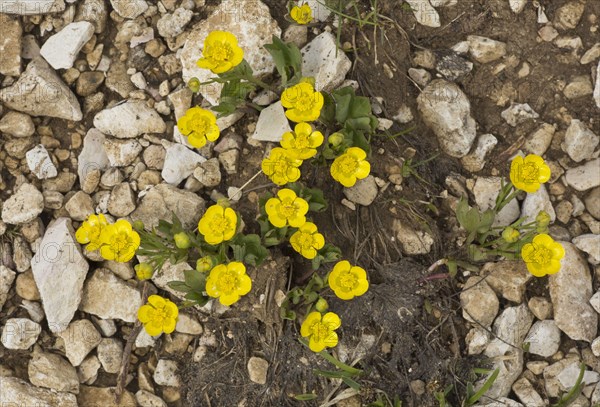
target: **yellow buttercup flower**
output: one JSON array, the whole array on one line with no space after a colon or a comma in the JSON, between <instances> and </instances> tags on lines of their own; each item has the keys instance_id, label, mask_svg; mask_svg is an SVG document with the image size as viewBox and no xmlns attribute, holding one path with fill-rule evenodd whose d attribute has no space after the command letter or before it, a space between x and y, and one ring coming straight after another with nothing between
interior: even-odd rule
<instances>
[{"instance_id":1,"label":"yellow buttercup flower","mask_svg":"<svg viewBox=\"0 0 600 407\"><path fill-rule=\"evenodd\" d=\"M104 227L101 233L100 238L102 245L100 248L100 253L103 258L107 260L113 260L119 262L127 262L132 259L136 251L140 244L140 237L138 233L134 231L130 223L124 219L120 219L115 223Z\"/></svg>"},{"instance_id":2,"label":"yellow buttercup flower","mask_svg":"<svg viewBox=\"0 0 600 407\"><path fill-rule=\"evenodd\" d=\"M292 157L303 160L314 157L317 153L316 148L320 146L324 141L324 137L322 133L318 131L313 131L311 125L307 123L298 123L295 127L293 132L287 132L283 134L282 139L280 143L283 148L287 150Z\"/></svg>"},{"instance_id":3,"label":"yellow buttercup flower","mask_svg":"<svg viewBox=\"0 0 600 407\"><path fill-rule=\"evenodd\" d=\"M232 262L226 265L222 264L218 265L211 270L209 276L206 281L206 291L208 296L219 299L220 303L227 306L231 305L239 300L241 296L245 295L251 290L252 282L250 278L246 273L246 269L243 263L239 262Z\"/></svg>"},{"instance_id":4,"label":"yellow buttercup flower","mask_svg":"<svg viewBox=\"0 0 600 407\"><path fill-rule=\"evenodd\" d=\"M328 280L329 285L337 297L343 300L348 300L352 299L356 296L362 296L368 289L369 285L366 272L363 268L356 266L352 266L349 262L344 260L337 263L329 275Z\"/></svg>"},{"instance_id":5,"label":"yellow buttercup flower","mask_svg":"<svg viewBox=\"0 0 600 407\"><path fill-rule=\"evenodd\" d=\"M320 117L321 110L324 104L324 98L321 92L315 91L314 86L308 82L303 82L286 89L281 96L281 102L284 107L288 109L285 113L286 117L290 120L297 123L304 122L311 122L316 120Z\"/></svg>"},{"instance_id":6,"label":"yellow buttercup flower","mask_svg":"<svg viewBox=\"0 0 600 407\"><path fill-rule=\"evenodd\" d=\"M96 251L101 245L100 236L103 228L109 224L104 215L102 214L95 215L91 213L88 217L77 230L75 236L78 243L83 244L87 243L86 250L89 251Z\"/></svg>"},{"instance_id":7,"label":"yellow buttercup flower","mask_svg":"<svg viewBox=\"0 0 600 407\"><path fill-rule=\"evenodd\" d=\"M307 201L297 196L293 190L285 188L278 191L277 197L271 198L266 202L265 207L269 221L275 227L281 228L287 225L294 227L300 227L307 221L305 216L309 208Z\"/></svg>"},{"instance_id":8,"label":"yellow buttercup flower","mask_svg":"<svg viewBox=\"0 0 600 407\"><path fill-rule=\"evenodd\" d=\"M188 138L188 142L195 148L201 148L206 145L207 141L216 141L221 133L216 123L216 116L209 110L203 109L199 107L194 107L187 110L185 114L178 119L177 126L179 131Z\"/></svg>"},{"instance_id":9,"label":"yellow buttercup flower","mask_svg":"<svg viewBox=\"0 0 600 407\"><path fill-rule=\"evenodd\" d=\"M515 157L511 164L510 175L510 179L515 188L522 190L529 193L535 192L539 189L541 184L547 182L551 176L551 171L549 167L540 156L532 154L524 158L520 156Z\"/></svg>"},{"instance_id":10,"label":"yellow buttercup flower","mask_svg":"<svg viewBox=\"0 0 600 407\"><path fill-rule=\"evenodd\" d=\"M221 31L212 31L205 40L202 52L203 55L201 59L197 61L197 66L201 68L208 69L217 74L223 73L228 71L242 62L244 57L244 52L238 45L237 39L232 33Z\"/></svg>"},{"instance_id":11,"label":"yellow buttercup flower","mask_svg":"<svg viewBox=\"0 0 600 407\"><path fill-rule=\"evenodd\" d=\"M304 25L309 23L313 20L312 9L308 4L305 3L300 6L294 6L290 12L290 16L293 20L299 24Z\"/></svg>"},{"instance_id":12,"label":"yellow buttercup flower","mask_svg":"<svg viewBox=\"0 0 600 407\"><path fill-rule=\"evenodd\" d=\"M309 337L309 348L314 352L320 352L326 348L336 346L338 342L338 336L335 330L341 326L341 321L338 315L332 312L329 312L322 316L320 312L311 312L302 323L300 332L303 337Z\"/></svg>"},{"instance_id":13,"label":"yellow buttercup flower","mask_svg":"<svg viewBox=\"0 0 600 407\"><path fill-rule=\"evenodd\" d=\"M168 334L173 332L176 326L178 315L178 307L172 302L170 300L157 295L150 295L147 304L141 306L138 311L138 319L143 325L147 333L151 336L157 336L164 332Z\"/></svg>"},{"instance_id":14,"label":"yellow buttercup flower","mask_svg":"<svg viewBox=\"0 0 600 407\"><path fill-rule=\"evenodd\" d=\"M212 245L216 245L222 242L232 239L236 232L237 228L237 214L232 208L225 208L222 206L217 204L208 208L200 220L198 226L198 230L204 237L207 243Z\"/></svg>"},{"instance_id":15,"label":"yellow buttercup flower","mask_svg":"<svg viewBox=\"0 0 600 407\"><path fill-rule=\"evenodd\" d=\"M262 162L261 167L263 172L277 185L284 185L289 182L294 182L298 180L301 174L299 168L302 164L302 160L294 158L284 149L279 147L275 147L271 151L268 158L265 158Z\"/></svg>"},{"instance_id":16,"label":"yellow buttercup flower","mask_svg":"<svg viewBox=\"0 0 600 407\"><path fill-rule=\"evenodd\" d=\"M341 155L335 159L331 166L330 171L332 177L346 187L351 187L356 184L357 179L362 179L367 177L370 172L370 163L366 159L366 152L358 147L350 147Z\"/></svg>"},{"instance_id":17,"label":"yellow buttercup flower","mask_svg":"<svg viewBox=\"0 0 600 407\"><path fill-rule=\"evenodd\" d=\"M539 234L533 238L532 242L524 245L521 251L521 256L526 264L528 271L533 275L537 277L541 277L547 274L554 274L560 270L561 266L560 260L564 257L565 253L563 246L559 243L554 241L548 234Z\"/></svg>"},{"instance_id":18,"label":"yellow buttercup flower","mask_svg":"<svg viewBox=\"0 0 600 407\"><path fill-rule=\"evenodd\" d=\"M316 225L311 222L305 222L290 238L290 242L293 248L304 257L308 259L312 259L316 257L318 251L324 246L325 242L323 235L319 233Z\"/></svg>"}]
</instances>

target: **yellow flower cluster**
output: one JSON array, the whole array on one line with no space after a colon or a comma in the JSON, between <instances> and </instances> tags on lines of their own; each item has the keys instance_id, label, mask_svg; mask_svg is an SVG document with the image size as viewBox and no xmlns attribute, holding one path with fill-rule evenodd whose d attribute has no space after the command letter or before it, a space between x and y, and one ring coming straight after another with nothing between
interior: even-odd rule
<instances>
[{"instance_id":1,"label":"yellow flower cluster","mask_svg":"<svg viewBox=\"0 0 600 407\"><path fill-rule=\"evenodd\" d=\"M137 316L139 320L143 325L146 332L151 336L157 336L164 332L168 334L173 332L175 329L179 312L178 307L172 302L170 300L157 295L150 295L147 304L143 305L139 308Z\"/></svg>"},{"instance_id":2,"label":"yellow flower cluster","mask_svg":"<svg viewBox=\"0 0 600 407\"><path fill-rule=\"evenodd\" d=\"M330 168L330 172L333 178L347 188L354 186L357 180L365 178L370 174L370 163L366 159L366 152L358 147L350 147L341 155L335 159Z\"/></svg>"},{"instance_id":3,"label":"yellow flower cluster","mask_svg":"<svg viewBox=\"0 0 600 407\"><path fill-rule=\"evenodd\" d=\"M207 142L207 140L212 142L217 140L220 134L220 131L216 123L216 116L211 111L196 106L188 109L184 115L180 117L177 123L178 130L185 136L188 138L188 142L195 148L201 148L205 146Z\"/></svg>"},{"instance_id":4,"label":"yellow flower cluster","mask_svg":"<svg viewBox=\"0 0 600 407\"><path fill-rule=\"evenodd\" d=\"M302 324L300 334L304 337L309 337L309 348L315 352L320 352L329 347L335 347L338 342L338 336L335 330L341 326L341 321L338 315L332 312L329 312L323 315L319 312L310 312Z\"/></svg>"},{"instance_id":5,"label":"yellow flower cluster","mask_svg":"<svg viewBox=\"0 0 600 407\"><path fill-rule=\"evenodd\" d=\"M218 204L215 204L207 209L205 213L200 220L198 224L198 230L204 237L207 243L212 245L216 245L233 238L237 230L237 214L233 209L224 207Z\"/></svg>"},{"instance_id":6,"label":"yellow flower cluster","mask_svg":"<svg viewBox=\"0 0 600 407\"><path fill-rule=\"evenodd\" d=\"M324 98L322 93L315 90L314 86L305 78L299 83L284 90L281 96L281 104L287 109L285 113L286 117L291 121L296 123L316 121L320 116L324 103Z\"/></svg>"},{"instance_id":7,"label":"yellow flower cluster","mask_svg":"<svg viewBox=\"0 0 600 407\"><path fill-rule=\"evenodd\" d=\"M206 282L206 291L207 295L214 298L218 298L220 303L227 306L231 305L236 302L244 295L251 291L252 283L250 278L246 273L246 268L242 262L231 262L226 265L222 264L216 266L211 270Z\"/></svg>"},{"instance_id":8,"label":"yellow flower cluster","mask_svg":"<svg viewBox=\"0 0 600 407\"><path fill-rule=\"evenodd\" d=\"M539 189L541 184L546 182L550 179L551 171L549 167L540 156L532 154L525 157L525 158L518 156L513 159L510 170L510 179L515 188L531 193L535 192Z\"/></svg>"},{"instance_id":9,"label":"yellow flower cluster","mask_svg":"<svg viewBox=\"0 0 600 407\"><path fill-rule=\"evenodd\" d=\"M277 196L268 200L265 205L265 209L267 213L269 221L273 226L280 228L288 225L292 227L302 227L306 222L306 214L309 208L309 204L303 199L297 196L293 190L285 188L278 191Z\"/></svg>"},{"instance_id":10,"label":"yellow flower cluster","mask_svg":"<svg viewBox=\"0 0 600 407\"><path fill-rule=\"evenodd\" d=\"M533 238L532 242L524 245L521 251L521 255L525 263L529 272L536 277L542 277L548 274L555 274L561 269L561 260L565 255L565 251L563 247L560 243L556 242L547 234L539 234Z\"/></svg>"},{"instance_id":11,"label":"yellow flower cluster","mask_svg":"<svg viewBox=\"0 0 600 407\"><path fill-rule=\"evenodd\" d=\"M140 244L140 237L129 222L123 219L119 219L113 224L109 224L103 214L96 215L92 214L81 225L76 232L75 236L77 241L81 244L87 244L86 251L94 251L99 249L102 257L107 260L113 260L119 262L127 262L131 260Z\"/></svg>"},{"instance_id":12,"label":"yellow flower cluster","mask_svg":"<svg viewBox=\"0 0 600 407\"><path fill-rule=\"evenodd\" d=\"M297 23L301 25L305 25L310 23L313 19L312 10L310 6L306 3L305 3L300 6L295 6L291 9L290 13L290 17Z\"/></svg>"},{"instance_id":13,"label":"yellow flower cluster","mask_svg":"<svg viewBox=\"0 0 600 407\"><path fill-rule=\"evenodd\" d=\"M350 300L357 296L363 295L369 288L366 271L362 268L357 266L352 266L349 261L344 260L337 263L329 275L328 280L328 284L337 297L343 300Z\"/></svg>"},{"instance_id":14,"label":"yellow flower cluster","mask_svg":"<svg viewBox=\"0 0 600 407\"><path fill-rule=\"evenodd\" d=\"M215 74L220 74L228 71L240 64L243 60L244 56L244 52L238 45L237 38L231 33L223 31L212 31L205 40L201 59L197 61L197 66L204 69L208 69Z\"/></svg>"}]
</instances>

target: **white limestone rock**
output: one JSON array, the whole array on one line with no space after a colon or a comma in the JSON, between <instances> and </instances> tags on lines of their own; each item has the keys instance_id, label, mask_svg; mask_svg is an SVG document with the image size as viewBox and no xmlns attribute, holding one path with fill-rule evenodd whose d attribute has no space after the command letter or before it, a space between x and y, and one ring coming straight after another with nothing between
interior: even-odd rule
<instances>
[{"instance_id":1,"label":"white limestone rock","mask_svg":"<svg viewBox=\"0 0 600 407\"><path fill-rule=\"evenodd\" d=\"M438 12L434 9L429 0L405 0L410 5L416 19L419 24L430 27L436 28L441 26L440 18Z\"/></svg>"},{"instance_id":2,"label":"white limestone rock","mask_svg":"<svg viewBox=\"0 0 600 407\"><path fill-rule=\"evenodd\" d=\"M26 153L26 158L28 166L32 173L39 179L47 179L56 177L58 173L56 168L50 157L48 152L43 145L40 144L35 147Z\"/></svg>"},{"instance_id":3,"label":"white limestone rock","mask_svg":"<svg viewBox=\"0 0 600 407\"><path fill-rule=\"evenodd\" d=\"M556 214L545 186L542 184L536 193L528 193L522 205L521 212L521 217L526 218L525 223L533 222L541 210L545 211L550 217L550 222L553 223L556 219Z\"/></svg>"},{"instance_id":4,"label":"white limestone rock","mask_svg":"<svg viewBox=\"0 0 600 407\"><path fill-rule=\"evenodd\" d=\"M574 340L581 340L590 342L597 336L598 315L588 302L592 296L592 281L588 265L574 245L568 242L560 242L565 250L565 256L561 261L561 268L559 272L549 276L549 289L554 311L554 319L558 328Z\"/></svg>"},{"instance_id":5,"label":"white limestone rock","mask_svg":"<svg viewBox=\"0 0 600 407\"><path fill-rule=\"evenodd\" d=\"M76 367L80 365L89 353L101 342L102 338L100 334L89 320L84 319L71 322L67 329L57 334L64 340L65 352L67 357L71 364Z\"/></svg>"},{"instance_id":6,"label":"white limestone rock","mask_svg":"<svg viewBox=\"0 0 600 407\"><path fill-rule=\"evenodd\" d=\"M66 360L57 354L44 352L36 348L28 365L28 376L31 383L39 387L43 387L62 392L68 392L76 394L79 392L79 381L76 369Z\"/></svg>"},{"instance_id":7,"label":"white limestone rock","mask_svg":"<svg viewBox=\"0 0 600 407\"><path fill-rule=\"evenodd\" d=\"M27 223L35 219L44 210L44 199L42 193L31 184L25 183L20 186L19 189L4 202L2 208L2 221L6 223L15 225Z\"/></svg>"},{"instance_id":8,"label":"white limestone rock","mask_svg":"<svg viewBox=\"0 0 600 407\"><path fill-rule=\"evenodd\" d=\"M108 157L104 147L104 143L106 139L103 133L94 128L90 128L83 140L83 147L78 158L78 173L80 185L83 186L88 175L97 170L102 171L106 170L110 165Z\"/></svg>"},{"instance_id":9,"label":"white limestone rock","mask_svg":"<svg viewBox=\"0 0 600 407\"><path fill-rule=\"evenodd\" d=\"M0 13L20 15L37 15L55 13L61 12L65 10L65 5L64 0L0 0Z\"/></svg>"},{"instance_id":10,"label":"white limestone rock","mask_svg":"<svg viewBox=\"0 0 600 407\"><path fill-rule=\"evenodd\" d=\"M280 142L284 133L292 131L287 118L285 115L285 111L280 101L278 101L261 111L257 122L255 131L252 136L252 140L265 141L276 143Z\"/></svg>"},{"instance_id":11,"label":"white limestone rock","mask_svg":"<svg viewBox=\"0 0 600 407\"><path fill-rule=\"evenodd\" d=\"M576 237L571 241L578 249L588 254L588 260L592 265L596 265L600 264L600 234L584 234Z\"/></svg>"},{"instance_id":12,"label":"white limestone rock","mask_svg":"<svg viewBox=\"0 0 600 407\"><path fill-rule=\"evenodd\" d=\"M584 191L600 186L600 168L600 158L596 158L596 159L589 161L584 164L574 168L569 169L566 171L565 178L566 183L578 191Z\"/></svg>"},{"instance_id":13,"label":"white limestone rock","mask_svg":"<svg viewBox=\"0 0 600 407\"><path fill-rule=\"evenodd\" d=\"M269 9L261 0L223 0L214 10L208 18L200 21L193 27L181 52L180 56L183 80L186 84L192 77L197 77L201 82L205 82L216 76L208 70L199 68L195 63L201 58L204 41L210 32L217 30L228 31L237 37L239 46L244 50L246 60L253 69L254 73L259 76L271 73L275 67L273 60L263 45L271 43L273 35L281 37L281 30L275 20L271 17ZM218 84L201 87L200 93L208 102L214 105L218 103L222 86Z\"/></svg>"},{"instance_id":14,"label":"white limestone rock","mask_svg":"<svg viewBox=\"0 0 600 407\"><path fill-rule=\"evenodd\" d=\"M461 89L455 84L438 78L430 83L417 98L418 108L426 125L433 130L444 152L450 156L460 158L468 154L476 136L476 124L471 114L471 106L467 97Z\"/></svg>"},{"instance_id":15,"label":"white limestone rock","mask_svg":"<svg viewBox=\"0 0 600 407\"><path fill-rule=\"evenodd\" d=\"M64 392L57 392L50 390L37 387L30 384L16 377L0 377L2 394L1 402L8 406L38 406L51 407L78 407L77 397L73 394Z\"/></svg>"},{"instance_id":16,"label":"white limestone rock","mask_svg":"<svg viewBox=\"0 0 600 407\"><path fill-rule=\"evenodd\" d=\"M331 91L340 85L344 80L352 65L351 61L342 50L338 49L336 38L332 33L325 31L315 38L301 50L302 54L302 71L304 76L315 77L315 88L320 91Z\"/></svg>"},{"instance_id":17,"label":"white limestone rock","mask_svg":"<svg viewBox=\"0 0 600 407\"><path fill-rule=\"evenodd\" d=\"M118 15L124 18L129 19L134 19L144 13L149 7L145 0L110 0L111 5Z\"/></svg>"},{"instance_id":18,"label":"white limestone rock","mask_svg":"<svg viewBox=\"0 0 600 407\"><path fill-rule=\"evenodd\" d=\"M558 351L560 344L560 331L553 320L545 320L541 321L536 321L529 331L524 341L530 345L528 350L530 353L544 357L549 357Z\"/></svg>"},{"instance_id":19,"label":"white limestone rock","mask_svg":"<svg viewBox=\"0 0 600 407\"><path fill-rule=\"evenodd\" d=\"M192 174L197 166L206 161L206 158L203 157L181 144L175 143L167 147L166 150L165 160L161 174L163 179L168 183L176 186Z\"/></svg>"},{"instance_id":20,"label":"white limestone rock","mask_svg":"<svg viewBox=\"0 0 600 407\"><path fill-rule=\"evenodd\" d=\"M19 350L24 350L30 348L37 340L41 332L41 326L37 323L27 318L9 318L2 328L1 342L4 347L8 349Z\"/></svg>"},{"instance_id":21,"label":"white limestone rock","mask_svg":"<svg viewBox=\"0 0 600 407\"><path fill-rule=\"evenodd\" d=\"M0 264L0 312L8 297L8 293L9 293L16 276L15 272L4 265Z\"/></svg>"},{"instance_id":22,"label":"white limestone rock","mask_svg":"<svg viewBox=\"0 0 600 407\"><path fill-rule=\"evenodd\" d=\"M48 64L42 57L36 57L29 64L26 69L14 84L0 90L0 100L9 108L34 116L45 116L74 121L80 121L83 117L79 103L76 97L69 88Z\"/></svg>"},{"instance_id":23,"label":"white limestone rock","mask_svg":"<svg viewBox=\"0 0 600 407\"><path fill-rule=\"evenodd\" d=\"M472 58L478 62L483 64L492 62L506 55L506 43L498 41L485 37L473 35L469 35L467 38L469 45L469 52Z\"/></svg>"},{"instance_id":24,"label":"white limestone rock","mask_svg":"<svg viewBox=\"0 0 600 407\"><path fill-rule=\"evenodd\" d=\"M90 279L86 282L81 302L81 310L88 313L95 315L103 319L119 319L126 322L132 323L136 321L137 317L137 311L142 304L141 294L138 290L130 286L109 270L100 268L96 270Z\"/></svg>"},{"instance_id":25,"label":"white limestone rock","mask_svg":"<svg viewBox=\"0 0 600 407\"><path fill-rule=\"evenodd\" d=\"M577 163L592 157L595 149L600 142L600 137L595 134L582 122L579 120L573 119L566 132L564 141L561 146L564 151Z\"/></svg>"},{"instance_id":26,"label":"white limestone rock","mask_svg":"<svg viewBox=\"0 0 600 407\"><path fill-rule=\"evenodd\" d=\"M50 224L31 263L34 279L39 290L50 331L55 333L65 331L80 303L82 294L83 284L89 268L87 261L83 256L79 245L75 240L71 220L63 217Z\"/></svg>"},{"instance_id":27,"label":"white limestone rock","mask_svg":"<svg viewBox=\"0 0 600 407\"><path fill-rule=\"evenodd\" d=\"M82 47L90 40L94 33L94 26L90 22L84 21L74 22L67 25L58 32L47 39L40 50L41 56L55 69L67 69L72 67Z\"/></svg>"},{"instance_id":28,"label":"white limestone rock","mask_svg":"<svg viewBox=\"0 0 600 407\"><path fill-rule=\"evenodd\" d=\"M166 124L157 112L143 101L135 100L130 100L126 102L103 110L94 117L94 126L103 133L121 139L137 137L145 133L164 133L166 130Z\"/></svg>"}]
</instances>

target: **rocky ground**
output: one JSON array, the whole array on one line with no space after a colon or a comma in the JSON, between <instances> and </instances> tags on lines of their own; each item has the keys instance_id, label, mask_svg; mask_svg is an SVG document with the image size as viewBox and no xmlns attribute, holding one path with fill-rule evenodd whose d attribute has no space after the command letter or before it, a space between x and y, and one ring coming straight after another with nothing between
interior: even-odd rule
<instances>
[{"instance_id":1,"label":"rocky ground","mask_svg":"<svg viewBox=\"0 0 600 407\"><path fill-rule=\"evenodd\" d=\"M477 382L472 368L499 368L500 374L481 403L493 406L544 406L555 402L575 384L582 361L586 367L583 391L570 406L600 406L600 157L600 2L593 0L412 0L346 1L340 9L345 19L312 1L319 20L309 27L290 25L284 0L172 1L120 0L0 0L0 327L0 403L57 406L202 406L367 405L381 395L398 396L407 406L437 406L434 394L453 384L448 400L456 407L463 400L467 381ZM350 84L370 99L381 126L372 143L372 175L346 190L315 167L304 170L307 181L325 191L331 207L316 219L326 238L370 272L371 291L349 305L327 297L344 322L337 355L348 363L357 360L364 373L358 393L337 381L316 376L311 369L332 367L297 343L298 327L280 320L277 306L289 286L304 281L309 266L285 249L273 251L270 260L251 272L253 292L230 310L216 304L182 312L175 333L154 339L143 332L135 339L122 402L113 401L122 355L142 300L132 265L105 261L81 250L72 233L90 213L142 221L150 227L173 212L192 230L208 204L222 196L232 197L248 228L254 231L259 195L274 186L262 175L239 197L238 189L259 170L261 160L289 127L280 104L268 94L255 95L254 103L267 107L260 114L243 112L218 120L222 138L201 150L191 149L174 125L189 106L215 103L220 89L206 86L195 96L185 84L192 77L207 78L195 65L203 37L215 28L236 33L254 70L268 78L275 67L262 46L276 34L303 47L305 75L314 76L323 90ZM477 273L460 270L456 278L425 281L428 266L442 257L462 255L465 236L453 213L461 195L484 211L495 201L502 177L507 178L510 158L519 152L541 154L552 168L553 178L535 194L523 195L502 211L495 224L508 225L520 216L533 219L542 208L553 218L550 233L567 250L560 273L539 279L530 276L522 262L501 260L479 265ZM180 277L188 265L167 263L153 282L152 290L180 298L166 283ZM317 393L314 401L295 401L294 394Z\"/></svg>"}]
</instances>

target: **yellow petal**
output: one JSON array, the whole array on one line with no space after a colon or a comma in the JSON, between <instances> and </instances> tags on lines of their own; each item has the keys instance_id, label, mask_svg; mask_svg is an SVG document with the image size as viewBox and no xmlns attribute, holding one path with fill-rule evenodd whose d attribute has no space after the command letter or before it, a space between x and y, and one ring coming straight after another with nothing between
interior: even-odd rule
<instances>
[{"instance_id":1,"label":"yellow petal","mask_svg":"<svg viewBox=\"0 0 600 407\"><path fill-rule=\"evenodd\" d=\"M226 266L226 270L232 272L237 276L241 276L245 274L246 272L246 268L244 264L240 262L231 262Z\"/></svg>"},{"instance_id":2,"label":"yellow petal","mask_svg":"<svg viewBox=\"0 0 600 407\"><path fill-rule=\"evenodd\" d=\"M336 285L336 287L332 289L337 297L343 300L349 300L354 299L355 295L352 291L348 291L341 287Z\"/></svg>"},{"instance_id":3,"label":"yellow petal","mask_svg":"<svg viewBox=\"0 0 600 407\"><path fill-rule=\"evenodd\" d=\"M144 328L148 335L153 336L157 336L161 334L162 332L162 326L157 325L154 321L147 322L149 323L144 324Z\"/></svg>"},{"instance_id":4,"label":"yellow petal","mask_svg":"<svg viewBox=\"0 0 600 407\"><path fill-rule=\"evenodd\" d=\"M294 108L286 110L285 114L288 119L293 122L297 122L306 121L305 118L300 111Z\"/></svg>"},{"instance_id":5,"label":"yellow petal","mask_svg":"<svg viewBox=\"0 0 600 407\"><path fill-rule=\"evenodd\" d=\"M274 226L278 228L282 228L287 225L288 220L284 217L280 216L278 212L274 212L269 214L268 215L269 222Z\"/></svg>"},{"instance_id":6,"label":"yellow petal","mask_svg":"<svg viewBox=\"0 0 600 407\"><path fill-rule=\"evenodd\" d=\"M148 298L148 303L154 307L155 308L160 309L164 308L166 304L166 300L160 296L156 295L150 295Z\"/></svg>"},{"instance_id":7,"label":"yellow petal","mask_svg":"<svg viewBox=\"0 0 600 407\"><path fill-rule=\"evenodd\" d=\"M100 253L102 257L106 260L114 260L116 256L116 254L108 245L104 245L100 247Z\"/></svg>"},{"instance_id":8,"label":"yellow petal","mask_svg":"<svg viewBox=\"0 0 600 407\"><path fill-rule=\"evenodd\" d=\"M554 242L550 247L553 255L553 258L557 260L563 259L565 255L565 251L563 246L559 243Z\"/></svg>"},{"instance_id":9,"label":"yellow petal","mask_svg":"<svg viewBox=\"0 0 600 407\"><path fill-rule=\"evenodd\" d=\"M550 179L551 175L551 170L549 166L545 164L542 164L538 169L538 180L540 183L544 183L548 181Z\"/></svg>"},{"instance_id":10,"label":"yellow petal","mask_svg":"<svg viewBox=\"0 0 600 407\"><path fill-rule=\"evenodd\" d=\"M335 347L338 343L338 337L337 333L333 332L332 331L324 341L325 346L330 347Z\"/></svg>"},{"instance_id":11,"label":"yellow petal","mask_svg":"<svg viewBox=\"0 0 600 407\"><path fill-rule=\"evenodd\" d=\"M311 222L306 222L300 229L301 232L312 234L318 231L316 224L315 224Z\"/></svg>"},{"instance_id":12,"label":"yellow petal","mask_svg":"<svg viewBox=\"0 0 600 407\"><path fill-rule=\"evenodd\" d=\"M168 334L172 333L175 329L177 321L175 318L166 318L163 322L163 326L162 328L165 333Z\"/></svg>"},{"instance_id":13,"label":"yellow petal","mask_svg":"<svg viewBox=\"0 0 600 407\"><path fill-rule=\"evenodd\" d=\"M309 340L309 348L314 352L320 352L325 349L326 346L323 340L317 341L316 341L314 336L311 336Z\"/></svg>"},{"instance_id":14,"label":"yellow petal","mask_svg":"<svg viewBox=\"0 0 600 407\"><path fill-rule=\"evenodd\" d=\"M354 288L353 293L356 296L360 296L367 292L369 287L369 284L366 278L362 278L358 280L358 285Z\"/></svg>"},{"instance_id":15,"label":"yellow petal","mask_svg":"<svg viewBox=\"0 0 600 407\"><path fill-rule=\"evenodd\" d=\"M294 130L297 135L310 135L312 132L312 127L309 123L303 122L296 124Z\"/></svg>"},{"instance_id":16,"label":"yellow petal","mask_svg":"<svg viewBox=\"0 0 600 407\"><path fill-rule=\"evenodd\" d=\"M354 186L356 183L357 179L356 175L352 174L348 175L347 174L340 173L337 178L336 180L341 183L344 187L348 188Z\"/></svg>"},{"instance_id":17,"label":"yellow petal","mask_svg":"<svg viewBox=\"0 0 600 407\"><path fill-rule=\"evenodd\" d=\"M75 234L76 239L78 243L83 244L90 242L90 239L88 235L89 233L89 226L84 222L77 230Z\"/></svg>"},{"instance_id":18,"label":"yellow petal","mask_svg":"<svg viewBox=\"0 0 600 407\"><path fill-rule=\"evenodd\" d=\"M314 324L321 321L321 314L318 312L310 312L304 321L301 326L301 336L306 337L310 335L311 335L311 329Z\"/></svg>"},{"instance_id":19,"label":"yellow petal","mask_svg":"<svg viewBox=\"0 0 600 407\"><path fill-rule=\"evenodd\" d=\"M237 292L240 295L245 295L250 292L252 285L252 281L248 275L244 274L244 275L240 276L238 281L239 285Z\"/></svg>"},{"instance_id":20,"label":"yellow petal","mask_svg":"<svg viewBox=\"0 0 600 407\"><path fill-rule=\"evenodd\" d=\"M547 273L545 269L537 263L526 263L526 266L529 272L536 277L542 277L546 275Z\"/></svg>"},{"instance_id":21,"label":"yellow petal","mask_svg":"<svg viewBox=\"0 0 600 407\"><path fill-rule=\"evenodd\" d=\"M360 160L364 160L366 157L366 152L360 148L356 147L351 147L346 150L345 154L349 154L350 155L354 158L360 161Z\"/></svg>"},{"instance_id":22,"label":"yellow petal","mask_svg":"<svg viewBox=\"0 0 600 407\"><path fill-rule=\"evenodd\" d=\"M322 248L324 246L325 242L325 240L322 234L318 233L315 233L313 236L313 247L318 250Z\"/></svg>"},{"instance_id":23,"label":"yellow petal","mask_svg":"<svg viewBox=\"0 0 600 407\"><path fill-rule=\"evenodd\" d=\"M355 173L356 178L361 179L365 178L369 175L370 171L370 163L367 161L361 161L358 163L358 167Z\"/></svg>"},{"instance_id":24,"label":"yellow petal","mask_svg":"<svg viewBox=\"0 0 600 407\"><path fill-rule=\"evenodd\" d=\"M323 316L322 321L330 330L334 330L340 327L341 325L341 320L338 315L332 312L328 312Z\"/></svg>"},{"instance_id":25,"label":"yellow petal","mask_svg":"<svg viewBox=\"0 0 600 407\"><path fill-rule=\"evenodd\" d=\"M222 305L229 306L236 302L240 299L240 295L239 295L235 292L234 292L230 294L224 294L219 297L219 300Z\"/></svg>"},{"instance_id":26,"label":"yellow petal","mask_svg":"<svg viewBox=\"0 0 600 407\"><path fill-rule=\"evenodd\" d=\"M530 154L525 157L522 161L525 163L532 163L537 167L539 167L545 164L543 158L539 156L534 154Z\"/></svg>"},{"instance_id":27,"label":"yellow petal","mask_svg":"<svg viewBox=\"0 0 600 407\"><path fill-rule=\"evenodd\" d=\"M206 136L204 135L199 134L195 132L192 132L188 137L187 139L190 145L195 148L201 148L205 146L207 141Z\"/></svg>"},{"instance_id":28,"label":"yellow petal","mask_svg":"<svg viewBox=\"0 0 600 407\"><path fill-rule=\"evenodd\" d=\"M146 323L152 319L152 316L154 309L152 306L148 305L142 305L138 310L137 314L138 318L142 323Z\"/></svg>"},{"instance_id":29,"label":"yellow petal","mask_svg":"<svg viewBox=\"0 0 600 407\"><path fill-rule=\"evenodd\" d=\"M297 197L296 193L292 190L287 188L285 188L278 191L277 195L280 199L282 201L286 199L288 199L292 201L294 201Z\"/></svg>"},{"instance_id":30,"label":"yellow petal","mask_svg":"<svg viewBox=\"0 0 600 407\"><path fill-rule=\"evenodd\" d=\"M290 217L287 221L291 227L300 227L306 223L306 217L303 215L297 214L294 216ZM274 226L276 226L275 223Z\"/></svg>"},{"instance_id":31,"label":"yellow petal","mask_svg":"<svg viewBox=\"0 0 600 407\"><path fill-rule=\"evenodd\" d=\"M324 140L324 137L322 133L318 131L313 132L309 137L310 145L313 149L314 148L321 146Z\"/></svg>"},{"instance_id":32,"label":"yellow petal","mask_svg":"<svg viewBox=\"0 0 600 407\"><path fill-rule=\"evenodd\" d=\"M294 200L294 206L296 207L298 214L302 214L303 215L307 213L309 209L309 205L307 201L302 198L298 198Z\"/></svg>"},{"instance_id":33,"label":"yellow petal","mask_svg":"<svg viewBox=\"0 0 600 407\"><path fill-rule=\"evenodd\" d=\"M168 317L174 319L178 317L179 311L179 310L176 304L171 301L167 300L165 306L165 310Z\"/></svg>"}]
</instances>

